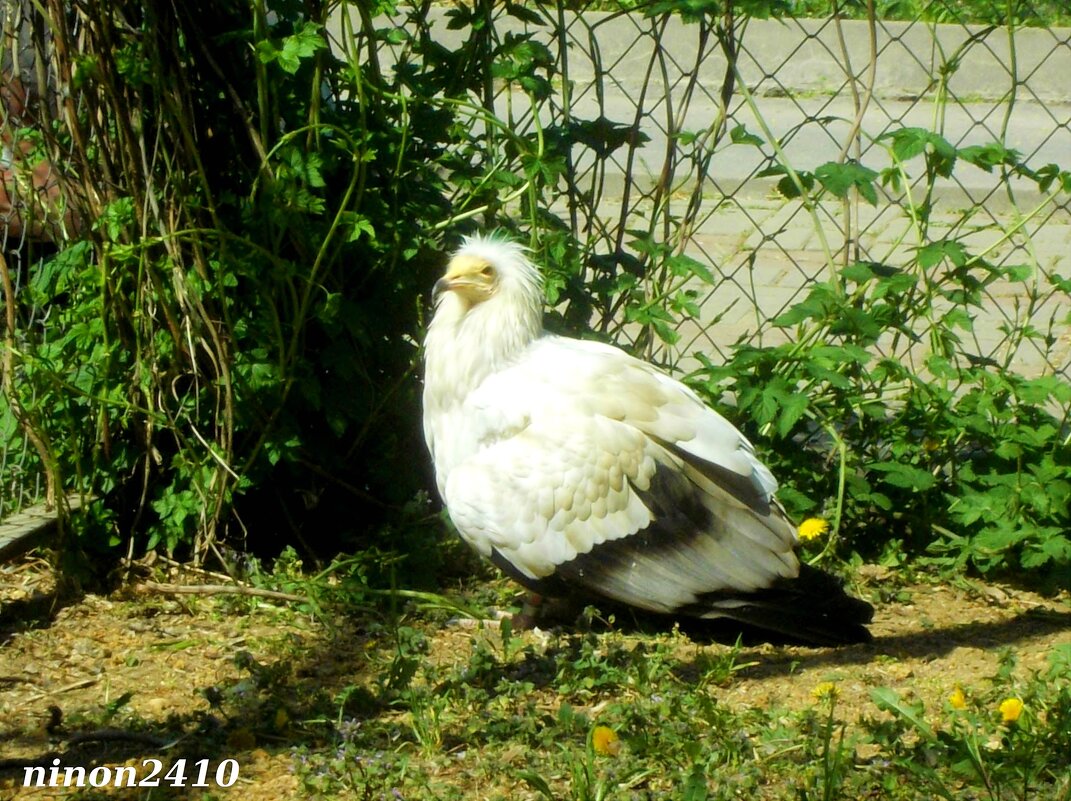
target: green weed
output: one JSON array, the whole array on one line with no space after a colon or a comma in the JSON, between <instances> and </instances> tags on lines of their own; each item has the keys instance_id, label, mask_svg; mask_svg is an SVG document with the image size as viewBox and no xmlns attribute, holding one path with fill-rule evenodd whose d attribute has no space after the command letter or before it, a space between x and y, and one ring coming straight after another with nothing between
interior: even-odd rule
<instances>
[{"instance_id":1,"label":"green weed","mask_svg":"<svg viewBox=\"0 0 1071 801\"><path fill-rule=\"evenodd\" d=\"M334 747L300 750L294 764L304 783L329 796L359 791L370 783L381 792L432 799L481 797L584 800L665 798L692 801L753 797L777 801L878 797L891 801L984 798L994 801L1067 797L1068 723L1071 718L1071 653L1058 646L1043 671L1022 673L1010 652L987 687L948 687L945 707L931 711L890 687L872 690L871 703L854 708L844 705L835 680L815 686L811 703L793 712L777 706L739 707L719 701L719 684L695 680L711 662L734 659L735 648L704 646L696 671L651 670L648 656L673 653L678 667L691 645L671 634L638 639L607 636L604 645L523 639L505 659L493 631L474 637L469 656L434 666L422 656L405 691L388 705L355 718L340 714ZM601 668L610 679L559 693L556 676L588 675Z\"/></svg>"},{"instance_id":2,"label":"green weed","mask_svg":"<svg viewBox=\"0 0 1071 801\"><path fill-rule=\"evenodd\" d=\"M1048 668L1024 681L1014 676L1015 660L1011 652L1006 653L1003 665L988 689L951 688L945 708L937 720L933 720L919 703L906 700L892 689L875 690L873 697L877 706L892 715L892 723L873 725L876 740L886 748L897 768L940 798L956 799L967 788L992 801L1068 796L1067 771L1069 764L1067 721L1071 715L1071 648L1062 644L1050 654Z\"/></svg>"}]
</instances>

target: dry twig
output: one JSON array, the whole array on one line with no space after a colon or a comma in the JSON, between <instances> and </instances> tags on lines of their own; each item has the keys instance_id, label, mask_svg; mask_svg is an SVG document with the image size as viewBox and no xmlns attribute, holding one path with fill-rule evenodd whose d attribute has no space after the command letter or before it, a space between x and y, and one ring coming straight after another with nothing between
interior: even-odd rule
<instances>
[{"instance_id":1,"label":"dry twig","mask_svg":"<svg viewBox=\"0 0 1071 801\"><path fill-rule=\"evenodd\" d=\"M304 596L284 592L239 585L182 585L162 583L149 580L143 580L137 586L159 593L168 594L213 595L235 594L298 603L308 603L309 599Z\"/></svg>"}]
</instances>

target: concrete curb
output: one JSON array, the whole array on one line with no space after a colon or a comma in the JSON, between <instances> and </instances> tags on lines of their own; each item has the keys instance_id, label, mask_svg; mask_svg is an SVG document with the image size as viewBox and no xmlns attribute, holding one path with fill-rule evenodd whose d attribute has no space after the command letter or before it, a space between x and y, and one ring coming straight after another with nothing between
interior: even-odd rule
<instances>
[{"instance_id":1,"label":"concrete curb","mask_svg":"<svg viewBox=\"0 0 1071 801\"><path fill-rule=\"evenodd\" d=\"M949 79L950 92L966 100L1002 101L1012 86L1010 38L1003 33L992 33L973 46L963 47L973 37L980 37L988 30L984 26L914 22L878 21L876 32L878 59L875 93L876 97L915 98L935 91L934 79L961 48L965 49ZM861 76L869 60L869 23L844 19L840 24L844 41L843 50L837 26L832 19L750 19L740 38L742 49L738 63L743 79L762 95L765 77L775 74L780 87L768 86L769 91L806 94L838 92L847 79L842 49L855 73ZM689 69L698 59L700 26L677 17L650 19L634 14L568 11L564 14L565 26L573 36L570 46L570 79L580 83L593 81L595 60L614 74L614 82L626 93L642 85L652 47L633 47L638 38L651 41L660 29L659 44L668 61ZM1034 97L1031 102L1071 103L1071 28L1021 28L1014 32L1016 76ZM428 15L436 41L447 47L458 47L471 33L447 28L449 9L431 8ZM531 33L536 40L554 48L552 27L528 25L504 14L495 22L498 33ZM710 52L699 65L700 82L717 85L723 77L727 61L720 53ZM338 13L328 24L329 32L337 38L342 27Z\"/></svg>"},{"instance_id":2,"label":"concrete curb","mask_svg":"<svg viewBox=\"0 0 1071 801\"><path fill-rule=\"evenodd\" d=\"M46 543L54 535L58 522L58 511L43 502L21 510L0 521L0 562L15 558L38 546ZM83 503L83 496L68 495L65 502L70 512L79 510ZM94 500L90 497L84 500Z\"/></svg>"}]
</instances>

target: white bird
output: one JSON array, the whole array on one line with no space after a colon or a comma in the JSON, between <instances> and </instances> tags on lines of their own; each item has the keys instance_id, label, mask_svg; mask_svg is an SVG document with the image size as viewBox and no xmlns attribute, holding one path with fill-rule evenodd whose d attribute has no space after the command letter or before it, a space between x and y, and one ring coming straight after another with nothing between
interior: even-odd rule
<instances>
[{"instance_id":1,"label":"white bird","mask_svg":"<svg viewBox=\"0 0 1071 801\"><path fill-rule=\"evenodd\" d=\"M838 579L801 564L796 555L797 531L774 496L778 482L757 457L750 441L690 389L654 367L612 346L547 334L542 326L543 282L523 246L493 235L467 237L433 290L435 309L425 343L424 432L434 465L439 492L460 535L474 549L533 592L554 596L571 594L623 604L650 612L705 618L729 618L811 642L830 644L868 640L871 605L845 594Z\"/></svg>"}]
</instances>

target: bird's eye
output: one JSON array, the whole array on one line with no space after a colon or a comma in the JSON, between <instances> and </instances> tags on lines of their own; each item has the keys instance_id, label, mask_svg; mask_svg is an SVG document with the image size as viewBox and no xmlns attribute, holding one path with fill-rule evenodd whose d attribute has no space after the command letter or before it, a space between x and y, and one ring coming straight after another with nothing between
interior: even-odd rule
<instances>
[{"instance_id":1,"label":"bird's eye","mask_svg":"<svg viewBox=\"0 0 1071 801\"><path fill-rule=\"evenodd\" d=\"M496 272L494 267L490 265L486 265L479 273L486 278L493 278Z\"/></svg>"}]
</instances>

